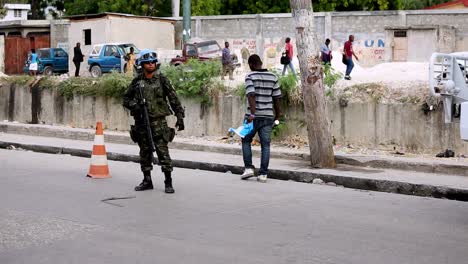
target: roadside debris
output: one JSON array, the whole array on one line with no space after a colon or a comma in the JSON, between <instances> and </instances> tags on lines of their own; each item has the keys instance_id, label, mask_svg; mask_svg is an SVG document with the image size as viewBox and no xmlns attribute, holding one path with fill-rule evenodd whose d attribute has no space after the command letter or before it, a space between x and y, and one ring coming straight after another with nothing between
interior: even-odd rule
<instances>
[{"instance_id":1,"label":"roadside debris","mask_svg":"<svg viewBox=\"0 0 468 264\"><path fill-rule=\"evenodd\" d=\"M324 184L324 181L321 179L319 178L317 178L313 180L312 183L315 184Z\"/></svg>"}]
</instances>

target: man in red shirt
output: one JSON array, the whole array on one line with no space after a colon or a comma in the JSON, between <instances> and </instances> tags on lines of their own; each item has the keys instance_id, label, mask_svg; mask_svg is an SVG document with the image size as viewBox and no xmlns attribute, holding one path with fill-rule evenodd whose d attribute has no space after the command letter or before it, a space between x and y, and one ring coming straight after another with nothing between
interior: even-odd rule
<instances>
[{"instance_id":1,"label":"man in red shirt","mask_svg":"<svg viewBox=\"0 0 468 264\"><path fill-rule=\"evenodd\" d=\"M293 45L289 42L291 42L291 40L288 36L285 41L286 45L285 48L285 52L288 57L290 60L289 64L285 64L283 70L282 74L284 77L286 70L286 69L289 65L291 73L295 76L296 76L296 73L292 62L293 58Z\"/></svg>"},{"instance_id":2,"label":"man in red shirt","mask_svg":"<svg viewBox=\"0 0 468 264\"><path fill-rule=\"evenodd\" d=\"M352 44L354 41L354 37L355 36L351 35L349 36L349 40L345 42L344 47L343 54L345 55L347 64L346 62L347 67L345 77L346 80L351 80L350 74L354 67L354 63L352 58L353 56L355 57L357 61L359 61L358 57L355 55Z\"/></svg>"}]
</instances>

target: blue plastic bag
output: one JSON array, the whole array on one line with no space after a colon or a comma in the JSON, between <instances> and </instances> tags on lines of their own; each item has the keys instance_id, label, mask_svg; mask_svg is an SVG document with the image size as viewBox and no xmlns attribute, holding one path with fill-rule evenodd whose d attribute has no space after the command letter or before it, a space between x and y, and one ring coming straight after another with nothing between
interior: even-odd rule
<instances>
[{"instance_id":1,"label":"blue plastic bag","mask_svg":"<svg viewBox=\"0 0 468 264\"><path fill-rule=\"evenodd\" d=\"M245 121L244 120L244 124L236 129L234 128L229 128L228 132L233 132L242 138L243 138L250 133L253 129L253 122L248 123Z\"/></svg>"}]
</instances>

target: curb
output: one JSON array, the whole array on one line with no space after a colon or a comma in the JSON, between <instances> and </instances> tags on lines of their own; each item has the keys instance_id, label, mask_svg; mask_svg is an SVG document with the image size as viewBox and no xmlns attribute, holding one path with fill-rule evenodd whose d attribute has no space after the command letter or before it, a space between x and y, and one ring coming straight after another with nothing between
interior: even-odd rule
<instances>
[{"instance_id":1,"label":"curb","mask_svg":"<svg viewBox=\"0 0 468 264\"><path fill-rule=\"evenodd\" d=\"M301 172L271 169L268 176L273 179L289 181L290 180L298 182L312 183L314 179L320 179L326 182L332 182L343 187L364 190L428 197L464 201L468 201L468 190L447 187L417 184L394 181L369 179L340 176L325 173ZM0 148L6 149L10 146L36 152L52 154L68 154L72 156L91 158L91 151L87 150L37 145L0 141ZM173 160L174 167L189 169L194 169L226 173L230 172L234 174L242 174L244 168L241 166L183 160ZM139 156L112 152L108 152L107 155L108 160L130 162L139 162Z\"/></svg>"},{"instance_id":2,"label":"curb","mask_svg":"<svg viewBox=\"0 0 468 264\"><path fill-rule=\"evenodd\" d=\"M46 127L39 125L33 125L27 126L23 124L12 124L0 122L0 132L11 134L18 134L32 136L36 136L51 137L67 139L89 141L94 141L95 132L88 129L76 129L75 131L65 130L60 128ZM185 150L210 152L237 155L243 155L240 147L233 148L228 147L207 145L200 145L183 142L171 142L169 145L171 148ZM283 152L279 151L272 151L270 155L273 158L299 160L310 160L310 155L306 153ZM105 130L104 134L107 143L128 144L134 144L131 140L129 135L123 135L108 133ZM261 155L261 151L257 149L252 149L253 154L257 156Z\"/></svg>"},{"instance_id":3,"label":"curb","mask_svg":"<svg viewBox=\"0 0 468 264\"><path fill-rule=\"evenodd\" d=\"M468 165L462 165L422 162L407 161L401 160L390 160L382 158L376 158L366 161L360 161L358 157L353 157L342 155L335 155L336 163L354 166L377 168L403 170L410 170L418 172L446 174L468 176ZM59 127L47 127L39 125L29 125L0 122L0 132L14 134L20 134L24 135L52 137L76 140L94 141L94 131L87 129L66 130ZM220 146L200 145L182 142L172 142L169 146L175 149L198 151L220 153L236 155L242 155L240 148L236 148ZM310 160L310 155L306 153L283 152L279 151L271 151L270 158L300 160ZM133 144L129 136L122 134L123 135L105 133L106 142L110 143L127 144ZM252 153L256 156L260 156L260 150L254 148Z\"/></svg>"}]
</instances>

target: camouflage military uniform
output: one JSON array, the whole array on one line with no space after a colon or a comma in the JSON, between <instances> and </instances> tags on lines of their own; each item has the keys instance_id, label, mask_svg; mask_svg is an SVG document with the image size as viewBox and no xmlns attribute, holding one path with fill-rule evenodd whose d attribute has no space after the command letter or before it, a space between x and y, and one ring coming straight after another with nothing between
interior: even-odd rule
<instances>
[{"instance_id":1,"label":"camouflage military uniform","mask_svg":"<svg viewBox=\"0 0 468 264\"><path fill-rule=\"evenodd\" d=\"M132 139L138 143L140 150L140 163L142 172L150 171L153 169L151 157L152 153L149 141L146 133L147 129L144 124L142 109L138 104L139 100L139 96L138 85L142 88L143 95L147 101L148 113L151 124L151 128L158 158L162 170L164 173L173 171L172 162L169 153L168 144L172 139L175 133L173 129L168 127L166 117L172 114L171 108L178 118L184 118L184 110L172 86L166 77L161 74L156 73L152 79L147 79L141 74L133 80L124 96L123 106L130 110L135 120L135 125L132 129Z\"/></svg>"}]
</instances>

